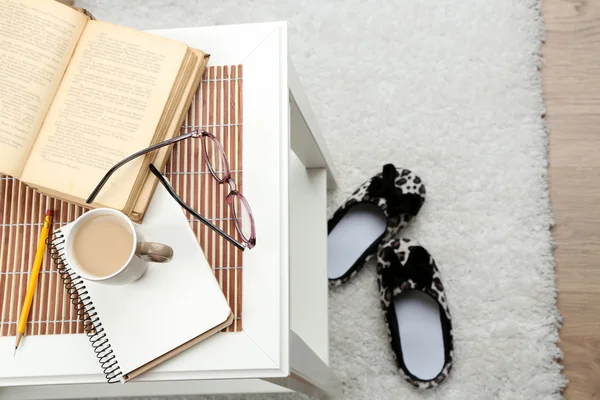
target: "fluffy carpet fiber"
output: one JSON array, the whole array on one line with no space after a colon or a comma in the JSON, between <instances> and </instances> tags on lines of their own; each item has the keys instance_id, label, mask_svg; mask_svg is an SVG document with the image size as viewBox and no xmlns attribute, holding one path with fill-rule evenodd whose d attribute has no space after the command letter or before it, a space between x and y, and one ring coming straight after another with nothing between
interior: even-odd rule
<instances>
[{"instance_id":1,"label":"fluffy carpet fiber","mask_svg":"<svg viewBox=\"0 0 600 400\"><path fill-rule=\"evenodd\" d=\"M437 260L446 286L454 323L455 365L450 378L436 390L422 393L412 390L396 373L379 307L373 265L362 271L353 282L330 291L331 363L344 385L344 399L558 399L565 382L558 360L561 354L557 346L560 317L555 306L554 264L549 229L552 219L547 187L547 136L542 117L544 110L539 69L543 25L537 0L418 0L323 0L176 1L154 0L77 0L77 5L88 8L99 19L143 29L285 20L290 22L290 50L339 172L340 189L329 194L330 213L363 181L380 170L385 161L415 171L427 184L427 200L416 221L401 235L420 241ZM300 395L257 395L250 398L299 399Z\"/></svg>"}]
</instances>

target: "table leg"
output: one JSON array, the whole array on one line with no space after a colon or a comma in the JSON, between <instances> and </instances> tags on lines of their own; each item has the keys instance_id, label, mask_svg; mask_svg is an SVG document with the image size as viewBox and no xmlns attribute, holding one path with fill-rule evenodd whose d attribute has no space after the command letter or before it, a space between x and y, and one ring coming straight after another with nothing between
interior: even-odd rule
<instances>
[{"instance_id":1,"label":"table leg","mask_svg":"<svg viewBox=\"0 0 600 400\"><path fill-rule=\"evenodd\" d=\"M335 173L331 157L325 143L301 83L294 69L293 65L290 60L288 63L288 82L290 94L290 115L291 137L291 147L306 168L326 168L327 172L327 185L328 189L336 188Z\"/></svg>"},{"instance_id":2,"label":"table leg","mask_svg":"<svg viewBox=\"0 0 600 400\"><path fill-rule=\"evenodd\" d=\"M283 378L269 378L264 380L295 391L303 393L314 398L321 398L326 397L334 399L341 398L341 383L331 370L294 331L290 331L290 376Z\"/></svg>"}]
</instances>

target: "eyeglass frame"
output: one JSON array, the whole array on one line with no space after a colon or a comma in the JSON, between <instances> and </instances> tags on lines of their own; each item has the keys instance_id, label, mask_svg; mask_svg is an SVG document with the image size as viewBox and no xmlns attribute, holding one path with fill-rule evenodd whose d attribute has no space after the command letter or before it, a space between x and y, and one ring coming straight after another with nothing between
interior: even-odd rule
<instances>
[{"instance_id":1,"label":"eyeglass frame","mask_svg":"<svg viewBox=\"0 0 600 400\"><path fill-rule=\"evenodd\" d=\"M247 210L250 218L251 230L250 238L246 238L241 231L238 223L234 222L236 229L244 241L240 242L229 235L212 223L207 219L199 214L179 197L168 181L156 167L151 163L149 166L150 170L173 198L176 202L193 216L215 231L222 237L231 243L240 250L252 249L256 244L255 223L249 204L243 194L237 190L237 185L231 177L228 160L225 154L221 143L215 136L208 132L198 129L161 142L141 150L131 155L120 161L109 169L87 199L86 203L91 204L105 185L109 178L121 167L131 161L141 156L163 147L171 145L190 138L199 138L208 137L218 145L220 157L227 168L226 177L222 179L218 177L209 160L205 144L203 144L207 167L211 176L220 184L226 183L229 185L230 191L226 198L234 216L234 221L237 221L233 204L228 202L232 195L238 196L238 200L244 203L244 206Z\"/></svg>"}]
</instances>

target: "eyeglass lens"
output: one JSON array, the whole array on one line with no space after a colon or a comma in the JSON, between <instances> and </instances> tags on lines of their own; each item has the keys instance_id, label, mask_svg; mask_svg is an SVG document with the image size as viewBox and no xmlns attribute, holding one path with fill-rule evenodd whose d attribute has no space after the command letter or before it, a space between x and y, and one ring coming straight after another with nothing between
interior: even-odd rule
<instances>
[{"instance_id":1,"label":"eyeglass lens","mask_svg":"<svg viewBox=\"0 0 600 400\"><path fill-rule=\"evenodd\" d=\"M226 181L230 176L230 169L228 161L221 143L212 134L205 132L202 138L204 152L210 172L221 183Z\"/></svg>"},{"instance_id":2,"label":"eyeglass lens","mask_svg":"<svg viewBox=\"0 0 600 400\"><path fill-rule=\"evenodd\" d=\"M251 241L255 235L254 230L253 217L247 201L241 193L237 192L233 192L228 198L227 201L232 210L234 220L236 229L240 235L244 238L245 241Z\"/></svg>"}]
</instances>

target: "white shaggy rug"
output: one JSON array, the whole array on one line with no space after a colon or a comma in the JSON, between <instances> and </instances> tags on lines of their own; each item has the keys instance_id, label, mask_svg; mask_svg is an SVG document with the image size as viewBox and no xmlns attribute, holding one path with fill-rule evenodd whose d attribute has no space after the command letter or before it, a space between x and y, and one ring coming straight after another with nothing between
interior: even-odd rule
<instances>
[{"instance_id":1,"label":"white shaggy rug","mask_svg":"<svg viewBox=\"0 0 600 400\"><path fill-rule=\"evenodd\" d=\"M427 200L416 221L401 235L421 241L438 262L446 287L454 323L455 365L449 379L436 390L422 393L414 391L396 373L379 307L374 268L369 266L352 282L330 292L331 363L344 384L344 399L557 399L566 381L556 360L561 354L557 345L560 316L555 306L554 266L549 228L552 222L547 186L547 137L544 125L539 53L544 30L537 0L385 0L218 0L211 1L171 0L76 0L101 19L142 29L288 20L291 28L290 50L339 172L340 188L329 196L330 213L360 184L388 162L414 170L427 185ZM299 395L282 395L281 399L297 399ZM270 399L277 396L258 395L252 398Z\"/></svg>"}]
</instances>

